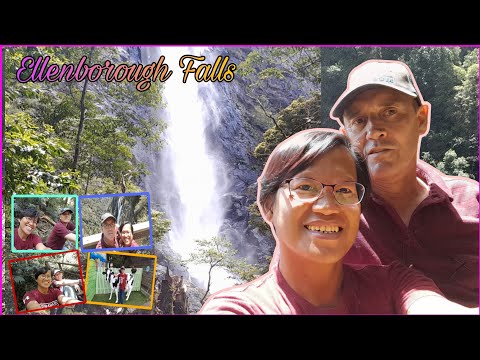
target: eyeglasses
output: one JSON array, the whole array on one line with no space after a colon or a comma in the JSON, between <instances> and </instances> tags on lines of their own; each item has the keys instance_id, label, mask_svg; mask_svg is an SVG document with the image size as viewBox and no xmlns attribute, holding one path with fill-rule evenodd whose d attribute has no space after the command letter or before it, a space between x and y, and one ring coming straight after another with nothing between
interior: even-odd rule
<instances>
[{"instance_id":1,"label":"eyeglasses","mask_svg":"<svg viewBox=\"0 0 480 360\"><path fill-rule=\"evenodd\" d=\"M293 178L285 180L289 187L290 196L291 196L303 202L313 202L320 198L322 192L325 187L332 187L335 200L341 205L354 205L361 202L365 193L365 188L362 184L355 182L345 182L337 184L327 185L329 184L324 184L316 180L308 178Z\"/></svg>"},{"instance_id":2,"label":"eyeglasses","mask_svg":"<svg viewBox=\"0 0 480 360\"><path fill-rule=\"evenodd\" d=\"M45 275L47 274L42 274L38 276L39 278L43 280L44 279L50 280L53 278L50 276Z\"/></svg>"},{"instance_id":3,"label":"eyeglasses","mask_svg":"<svg viewBox=\"0 0 480 360\"><path fill-rule=\"evenodd\" d=\"M105 223L101 225L106 228L111 229L115 227L115 223L107 224L106 225Z\"/></svg>"}]
</instances>

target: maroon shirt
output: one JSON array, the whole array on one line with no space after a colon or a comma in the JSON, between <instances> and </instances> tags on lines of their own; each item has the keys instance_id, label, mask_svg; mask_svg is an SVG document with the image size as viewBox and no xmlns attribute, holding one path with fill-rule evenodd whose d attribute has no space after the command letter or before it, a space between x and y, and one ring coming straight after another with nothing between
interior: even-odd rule
<instances>
[{"instance_id":1,"label":"maroon shirt","mask_svg":"<svg viewBox=\"0 0 480 360\"><path fill-rule=\"evenodd\" d=\"M23 298L23 301L26 307L30 301L37 301L42 308L52 307L60 305L58 302L58 296L64 294L58 289L49 287L47 294L43 294L37 289L30 291L26 292Z\"/></svg>"},{"instance_id":2,"label":"maroon shirt","mask_svg":"<svg viewBox=\"0 0 480 360\"><path fill-rule=\"evenodd\" d=\"M19 236L18 232L18 228L14 228L14 248L17 250L31 250L31 249L35 250L36 245L40 243L42 243L42 239L37 235L32 233L33 234L28 235L26 240L25 241Z\"/></svg>"},{"instance_id":3,"label":"maroon shirt","mask_svg":"<svg viewBox=\"0 0 480 360\"><path fill-rule=\"evenodd\" d=\"M47 241L46 246L54 250L59 250L63 249L66 241L65 236L71 233L71 231L75 230L75 225L70 221L66 226L60 221L55 225L50 234Z\"/></svg>"},{"instance_id":4,"label":"maroon shirt","mask_svg":"<svg viewBox=\"0 0 480 360\"><path fill-rule=\"evenodd\" d=\"M288 284L276 265L273 265L270 271L254 281L218 292L211 296L200 310L198 314L228 314L251 315L296 315L319 314L406 314L409 307L417 300L425 296L432 296L431 291L443 296L439 290L432 281L416 270L407 268L397 261L389 265L343 265L342 299L338 306L329 308L314 306L294 291Z\"/></svg>"},{"instance_id":5,"label":"maroon shirt","mask_svg":"<svg viewBox=\"0 0 480 360\"><path fill-rule=\"evenodd\" d=\"M119 290L124 290L126 289L128 276L127 273L120 273L118 274L119 284Z\"/></svg>"},{"instance_id":6,"label":"maroon shirt","mask_svg":"<svg viewBox=\"0 0 480 360\"><path fill-rule=\"evenodd\" d=\"M105 243L104 238L104 236L102 232L100 241L97 243L96 248L115 248L119 247L118 242L117 236L116 235L114 239L115 245L112 247Z\"/></svg>"},{"instance_id":7,"label":"maroon shirt","mask_svg":"<svg viewBox=\"0 0 480 360\"><path fill-rule=\"evenodd\" d=\"M354 245L344 259L344 263L363 264L388 264L395 260L399 260L404 264L418 269L434 281L447 298L466 306L478 306L478 273L479 235L478 224L479 200L478 196L479 188L478 182L464 178L447 176L421 160L417 167L417 175L431 187L428 196L414 211L407 227L392 207L373 193L366 206L362 207L362 213L359 234Z\"/></svg>"}]
</instances>

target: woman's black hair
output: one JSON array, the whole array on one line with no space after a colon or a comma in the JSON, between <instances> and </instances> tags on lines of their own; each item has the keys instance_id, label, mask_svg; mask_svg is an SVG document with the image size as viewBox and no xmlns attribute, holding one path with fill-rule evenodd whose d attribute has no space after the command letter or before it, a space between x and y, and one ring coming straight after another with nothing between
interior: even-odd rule
<instances>
[{"instance_id":1,"label":"woman's black hair","mask_svg":"<svg viewBox=\"0 0 480 360\"><path fill-rule=\"evenodd\" d=\"M364 159L354 148L346 136L336 132L331 132L319 129L315 129L297 133L281 143L274 149L269 158L259 181L260 190L258 200L261 207L265 210L271 210L277 190L283 183L286 180L293 177L307 168L319 157L329 152L333 149L339 146L344 146L350 153L355 163L357 175L357 182L361 183L365 188L365 194L364 199L367 198L370 190L370 180L367 166Z\"/></svg>"},{"instance_id":2,"label":"woman's black hair","mask_svg":"<svg viewBox=\"0 0 480 360\"><path fill-rule=\"evenodd\" d=\"M33 207L29 207L19 212L19 219L23 219L21 218L26 217L34 218L38 221L40 217L40 211Z\"/></svg>"},{"instance_id":3,"label":"woman's black hair","mask_svg":"<svg viewBox=\"0 0 480 360\"><path fill-rule=\"evenodd\" d=\"M38 277L38 276L42 274L46 274L48 271L52 271L51 270L50 268L46 266L43 266L36 269L34 275L36 281Z\"/></svg>"}]
</instances>

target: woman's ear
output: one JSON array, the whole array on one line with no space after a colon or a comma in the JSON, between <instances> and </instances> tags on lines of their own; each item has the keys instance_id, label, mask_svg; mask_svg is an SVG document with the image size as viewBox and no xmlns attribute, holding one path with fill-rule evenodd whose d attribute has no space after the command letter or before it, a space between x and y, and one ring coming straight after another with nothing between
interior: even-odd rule
<instances>
[{"instance_id":1,"label":"woman's ear","mask_svg":"<svg viewBox=\"0 0 480 360\"><path fill-rule=\"evenodd\" d=\"M273 204L274 206L273 199L270 197L265 200L264 204L257 203L258 206L263 217L265 221L270 222L272 221L273 217Z\"/></svg>"}]
</instances>

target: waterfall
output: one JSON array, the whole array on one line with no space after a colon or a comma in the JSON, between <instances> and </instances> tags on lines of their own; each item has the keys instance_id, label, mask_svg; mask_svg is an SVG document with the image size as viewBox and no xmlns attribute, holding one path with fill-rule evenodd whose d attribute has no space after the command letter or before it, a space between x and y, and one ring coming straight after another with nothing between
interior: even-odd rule
<instances>
[{"instance_id":1,"label":"waterfall","mask_svg":"<svg viewBox=\"0 0 480 360\"><path fill-rule=\"evenodd\" d=\"M164 47L147 49L147 63L158 60L160 55L165 55L165 62L173 72L172 76L164 83L163 98L167 106L163 113L164 119L168 124L164 136L165 145L157 157L156 168L146 180L147 186L154 200L160 203L166 214L172 221L172 228L168 235L169 244L176 253L180 254L183 260L187 259L194 248L196 239L209 239L218 234L224 218L224 210L220 200L228 185L220 157L211 150L206 138L206 131L217 125L219 114L207 113L199 95L199 90L208 94L203 98L212 99L208 92L214 91L215 84L207 83L197 83L191 74L186 82L182 83L183 73L177 62L183 55L190 54L200 56L206 49L196 48ZM233 285L228 273L216 267L212 273L211 292ZM208 275L208 266L188 264L189 275L206 286Z\"/></svg>"}]
</instances>

